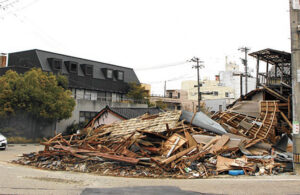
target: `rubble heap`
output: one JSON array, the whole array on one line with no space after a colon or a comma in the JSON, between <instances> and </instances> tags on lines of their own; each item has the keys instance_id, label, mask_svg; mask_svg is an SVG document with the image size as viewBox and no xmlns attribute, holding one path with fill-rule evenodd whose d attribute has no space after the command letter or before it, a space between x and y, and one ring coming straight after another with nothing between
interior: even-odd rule
<instances>
[{"instance_id":1,"label":"rubble heap","mask_svg":"<svg viewBox=\"0 0 300 195\"><path fill-rule=\"evenodd\" d=\"M95 129L89 128L84 129L81 133L65 136L59 134L48 140L40 144L45 146L44 150L36 153L24 154L16 163L54 170L67 170L97 173L103 175L138 177L162 177L185 178L204 178L222 173L254 175L275 174L288 170L291 159L287 152L275 150L268 142L266 137L262 136L251 137L236 130L229 133L224 133L221 131L214 131L198 126L190 125L199 123L193 121L203 121L195 113L190 121L181 120L183 115L180 110L160 113L155 115L144 115L140 117L111 124L102 126ZM208 122L213 127L216 122L210 119ZM266 135L273 135L271 132Z\"/></svg>"}]
</instances>

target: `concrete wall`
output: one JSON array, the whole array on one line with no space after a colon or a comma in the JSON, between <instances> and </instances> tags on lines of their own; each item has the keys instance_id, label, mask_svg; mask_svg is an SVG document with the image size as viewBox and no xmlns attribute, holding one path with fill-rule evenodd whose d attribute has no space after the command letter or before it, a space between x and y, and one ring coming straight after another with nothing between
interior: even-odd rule
<instances>
[{"instance_id":1,"label":"concrete wall","mask_svg":"<svg viewBox=\"0 0 300 195\"><path fill-rule=\"evenodd\" d=\"M28 138L35 138L50 137L54 136L55 128L55 121L49 121L41 119L39 119L27 113L23 112L19 112L14 115L8 117L4 117L0 118L0 129L8 128L11 129L11 136L20 136Z\"/></svg>"},{"instance_id":2,"label":"concrete wall","mask_svg":"<svg viewBox=\"0 0 300 195\"><path fill-rule=\"evenodd\" d=\"M147 92L148 96L152 95L151 94L151 85L149 84L142 83L141 86L144 87L146 92Z\"/></svg>"},{"instance_id":3,"label":"concrete wall","mask_svg":"<svg viewBox=\"0 0 300 195\"><path fill-rule=\"evenodd\" d=\"M223 86L219 84L219 81L211 80L206 80L202 81L203 84L201 88L200 86L200 91L203 92L216 92L219 94L215 95L202 95L202 100L211 99L220 99L229 98L233 99L234 97L234 90L232 87L228 86ZM182 91L185 91L189 94L187 95L189 100L197 100L198 98L198 94L197 96L198 90L197 92L198 88L193 86L197 85L197 81L184 81L181 83L181 87ZM228 93L228 97L226 97L226 93Z\"/></svg>"},{"instance_id":4,"label":"concrete wall","mask_svg":"<svg viewBox=\"0 0 300 195\"><path fill-rule=\"evenodd\" d=\"M231 71L221 71L220 74L220 83L224 86L230 87L234 89L234 98L237 99L239 98L241 94L240 93L240 76L233 76L233 72ZM248 93L256 88L256 79L254 78L248 78ZM247 94L246 93L245 88L245 77L243 77L243 95Z\"/></svg>"},{"instance_id":5,"label":"concrete wall","mask_svg":"<svg viewBox=\"0 0 300 195\"><path fill-rule=\"evenodd\" d=\"M216 99L212 100L204 100L204 103L207 110L211 112L211 111L215 112L222 111L226 110L226 106L228 103L226 99Z\"/></svg>"},{"instance_id":6,"label":"concrete wall","mask_svg":"<svg viewBox=\"0 0 300 195\"><path fill-rule=\"evenodd\" d=\"M166 90L166 92L165 96L169 98L179 99L181 95L181 94L180 90Z\"/></svg>"},{"instance_id":7,"label":"concrete wall","mask_svg":"<svg viewBox=\"0 0 300 195\"><path fill-rule=\"evenodd\" d=\"M112 102L108 102L96 100L90 100L80 99L76 99L76 105L74 111L72 112L72 116L68 119L58 122L56 128L57 132L63 132L66 128L68 126L72 124L73 123L79 123L80 111L94 112L98 112L107 106L107 105L111 107L120 107L139 108L146 108L149 106L146 104L132 104L128 103Z\"/></svg>"}]
</instances>

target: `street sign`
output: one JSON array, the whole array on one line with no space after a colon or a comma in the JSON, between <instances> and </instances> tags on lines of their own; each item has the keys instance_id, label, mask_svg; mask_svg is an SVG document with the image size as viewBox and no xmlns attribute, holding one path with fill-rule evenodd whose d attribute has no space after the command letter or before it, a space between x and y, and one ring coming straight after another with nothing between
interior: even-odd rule
<instances>
[{"instance_id":1,"label":"street sign","mask_svg":"<svg viewBox=\"0 0 300 195\"><path fill-rule=\"evenodd\" d=\"M293 121L293 134L299 134L299 122L297 121Z\"/></svg>"}]
</instances>

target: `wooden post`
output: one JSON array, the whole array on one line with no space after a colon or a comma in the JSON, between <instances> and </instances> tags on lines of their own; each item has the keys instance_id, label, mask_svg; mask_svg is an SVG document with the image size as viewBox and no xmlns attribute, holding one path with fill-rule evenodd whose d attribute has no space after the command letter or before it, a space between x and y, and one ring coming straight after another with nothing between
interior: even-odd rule
<instances>
[{"instance_id":1,"label":"wooden post","mask_svg":"<svg viewBox=\"0 0 300 195\"><path fill-rule=\"evenodd\" d=\"M275 78L277 78L277 72L278 68L277 70L278 66L277 68L278 64L276 62L275 67Z\"/></svg>"},{"instance_id":2,"label":"wooden post","mask_svg":"<svg viewBox=\"0 0 300 195\"><path fill-rule=\"evenodd\" d=\"M283 62L281 65L281 84L283 81L284 67L284 66ZM281 96L283 93L283 87L284 86L280 85L280 90Z\"/></svg>"},{"instance_id":3,"label":"wooden post","mask_svg":"<svg viewBox=\"0 0 300 195\"><path fill-rule=\"evenodd\" d=\"M266 85L270 84L269 83L269 79L268 78L269 74L268 73L269 67L269 63L267 60L266 71Z\"/></svg>"},{"instance_id":4,"label":"wooden post","mask_svg":"<svg viewBox=\"0 0 300 195\"><path fill-rule=\"evenodd\" d=\"M259 82L259 65L260 57L258 54L257 59L256 72L256 90L258 88L259 84L260 80Z\"/></svg>"}]
</instances>

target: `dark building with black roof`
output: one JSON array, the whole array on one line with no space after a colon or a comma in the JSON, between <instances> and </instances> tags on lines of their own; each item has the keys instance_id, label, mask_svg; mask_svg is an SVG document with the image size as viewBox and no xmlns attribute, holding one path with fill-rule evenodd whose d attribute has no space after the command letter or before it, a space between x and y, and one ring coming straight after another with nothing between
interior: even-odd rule
<instances>
[{"instance_id":1,"label":"dark building with black roof","mask_svg":"<svg viewBox=\"0 0 300 195\"><path fill-rule=\"evenodd\" d=\"M19 73L23 73L33 68L40 68L44 71L65 75L69 81L69 88L72 92L73 96L76 100L76 106L73 112L73 116L69 119L62 121L57 124L57 129L59 132L64 130L69 125L72 123L81 122L91 119L96 113L107 105L111 106L126 107L146 107L146 104L135 104L121 103L124 102L128 102L125 95L128 91L129 87L128 83L133 82L140 83L133 69L86 59L61 54L35 49L31 50L9 53L8 60L8 66L4 68L0 68L0 75L3 75L9 69L14 70Z\"/></svg>"}]
</instances>

